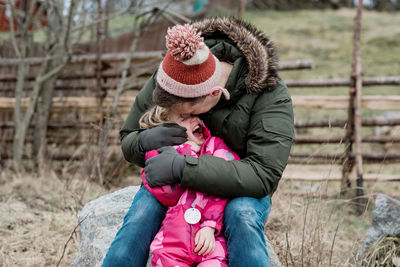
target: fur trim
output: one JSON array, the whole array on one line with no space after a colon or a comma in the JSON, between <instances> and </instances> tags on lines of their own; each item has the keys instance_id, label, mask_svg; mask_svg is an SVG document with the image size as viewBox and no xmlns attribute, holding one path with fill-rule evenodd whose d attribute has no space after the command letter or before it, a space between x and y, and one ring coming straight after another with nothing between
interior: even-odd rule
<instances>
[{"instance_id":1,"label":"fur trim","mask_svg":"<svg viewBox=\"0 0 400 267\"><path fill-rule=\"evenodd\" d=\"M249 73L245 79L246 87L248 92L259 92L267 89L272 86L276 85L278 77L277 72L277 57L274 46L267 36L266 36L252 25L243 21L232 17L228 18L223 18L215 17L202 20L192 23L192 26L199 30L201 32L203 37L211 37L215 34L222 33L234 42L235 42L238 48L244 55L247 61L249 69Z\"/></svg>"}]
</instances>

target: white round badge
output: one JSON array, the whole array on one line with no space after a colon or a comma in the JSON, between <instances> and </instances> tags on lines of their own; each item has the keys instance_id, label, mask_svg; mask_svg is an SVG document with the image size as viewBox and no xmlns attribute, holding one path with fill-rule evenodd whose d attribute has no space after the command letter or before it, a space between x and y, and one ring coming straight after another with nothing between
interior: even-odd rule
<instances>
[{"instance_id":1,"label":"white round badge","mask_svg":"<svg viewBox=\"0 0 400 267\"><path fill-rule=\"evenodd\" d=\"M185 221L190 224L194 224L198 223L201 219L201 214L199 210L195 208L190 208L185 211L184 216Z\"/></svg>"}]
</instances>

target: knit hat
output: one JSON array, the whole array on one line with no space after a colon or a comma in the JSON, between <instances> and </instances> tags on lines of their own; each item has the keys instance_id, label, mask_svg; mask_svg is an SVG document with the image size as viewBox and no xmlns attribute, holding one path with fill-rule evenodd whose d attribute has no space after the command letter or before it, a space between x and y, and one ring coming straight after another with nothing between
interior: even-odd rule
<instances>
[{"instance_id":1,"label":"knit hat","mask_svg":"<svg viewBox=\"0 0 400 267\"><path fill-rule=\"evenodd\" d=\"M182 25L177 25L168 29L166 37L166 45L168 50L158 70L157 77L157 82L163 89L172 94L180 97L193 98L207 95L215 89L221 89L226 99L230 97L229 93L226 89L219 86L221 75L221 65L218 59L213 55L209 49L204 43L200 32L188 24Z\"/></svg>"}]
</instances>

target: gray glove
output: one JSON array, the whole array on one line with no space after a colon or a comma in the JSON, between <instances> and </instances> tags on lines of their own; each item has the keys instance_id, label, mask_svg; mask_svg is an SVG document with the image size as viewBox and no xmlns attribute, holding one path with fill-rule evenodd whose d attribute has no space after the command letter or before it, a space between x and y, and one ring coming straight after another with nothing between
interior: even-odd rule
<instances>
[{"instance_id":1,"label":"gray glove","mask_svg":"<svg viewBox=\"0 0 400 267\"><path fill-rule=\"evenodd\" d=\"M186 128L182 127L177 124L163 124L156 127L142 131L139 135L139 147L142 152L150 151L151 150L158 149L165 146L169 146L178 145L183 143L187 141Z\"/></svg>"},{"instance_id":2,"label":"gray glove","mask_svg":"<svg viewBox=\"0 0 400 267\"><path fill-rule=\"evenodd\" d=\"M179 184L181 181L185 164L185 160L184 156L179 154L173 147L169 146L158 149L159 155L150 158L145 162L145 166L144 170L146 179L150 187L158 187L169 184Z\"/></svg>"}]
</instances>

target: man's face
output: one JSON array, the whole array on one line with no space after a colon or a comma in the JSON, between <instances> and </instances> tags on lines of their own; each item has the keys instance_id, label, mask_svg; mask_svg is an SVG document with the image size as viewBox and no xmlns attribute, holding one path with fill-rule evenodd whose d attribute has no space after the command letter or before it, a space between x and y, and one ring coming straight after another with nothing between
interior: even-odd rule
<instances>
[{"instance_id":1,"label":"man's face","mask_svg":"<svg viewBox=\"0 0 400 267\"><path fill-rule=\"evenodd\" d=\"M195 103L194 104L190 102L185 102L174 105L171 109L174 113L180 114L181 117L186 118L192 115L197 115L205 113L212 109L218 102L220 97L220 94L219 96L207 95L202 101Z\"/></svg>"}]
</instances>

